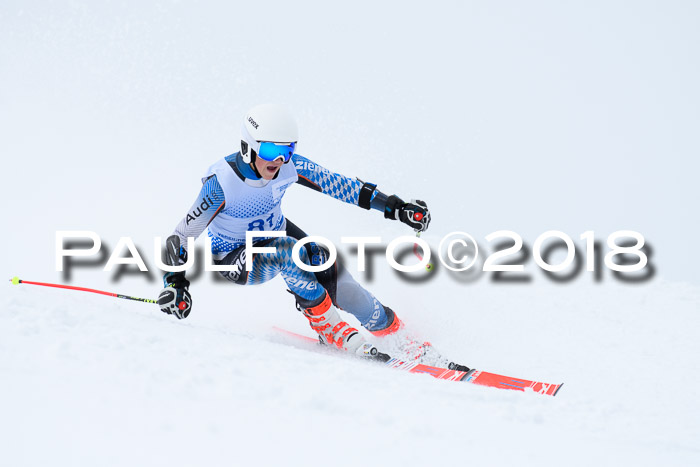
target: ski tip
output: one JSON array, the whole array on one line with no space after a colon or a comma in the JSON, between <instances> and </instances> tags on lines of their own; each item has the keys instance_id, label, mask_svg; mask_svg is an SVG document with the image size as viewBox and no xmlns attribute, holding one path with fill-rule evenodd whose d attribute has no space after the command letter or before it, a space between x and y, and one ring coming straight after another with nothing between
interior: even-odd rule
<instances>
[{"instance_id":1,"label":"ski tip","mask_svg":"<svg viewBox=\"0 0 700 467\"><path fill-rule=\"evenodd\" d=\"M565 383L560 383L562 384L559 384L557 388L552 395L552 397L556 396L564 384Z\"/></svg>"},{"instance_id":2,"label":"ski tip","mask_svg":"<svg viewBox=\"0 0 700 467\"><path fill-rule=\"evenodd\" d=\"M19 278L18 276L14 276L10 281L11 281L13 285L17 285L21 283L22 282Z\"/></svg>"}]
</instances>

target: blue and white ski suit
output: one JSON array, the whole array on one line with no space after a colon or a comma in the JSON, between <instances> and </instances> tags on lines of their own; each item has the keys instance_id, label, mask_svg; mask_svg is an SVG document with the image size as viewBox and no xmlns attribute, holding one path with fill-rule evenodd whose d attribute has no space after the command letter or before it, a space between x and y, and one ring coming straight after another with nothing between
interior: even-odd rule
<instances>
[{"instance_id":1,"label":"blue and white ski suit","mask_svg":"<svg viewBox=\"0 0 700 467\"><path fill-rule=\"evenodd\" d=\"M387 315L383 305L357 282L345 268L336 262L329 270L316 274L299 269L291 259L292 249L297 240L307 235L284 216L281 210L281 201L286 191L291 185L298 183L350 204L360 205L360 193L364 185L369 185L370 200L363 200L364 207L384 211L387 197L372 185L332 172L300 155L294 154L290 162L282 165L273 181L261 179L248 164L244 163L238 152L224 158L210 166L202 180L203 186L195 202L174 231L184 248L188 251L187 237L197 238L208 226L208 234L212 241L212 254L216 263L237 266L234 271L220 272L224 277L237 284L261 284L280 274L300 302L313 302L323 297L327 289L334 305L354 315L367 330L380 330L387 326ZM246 231L287 231L287 237L258 238L255 246L276 247L276 253L255 253L251 272L247 272L245 266L246 258L245 249ZM300 252L301 260L309 265L325 262L324 251L311 242Z\"/></svg>"}]
</instances>

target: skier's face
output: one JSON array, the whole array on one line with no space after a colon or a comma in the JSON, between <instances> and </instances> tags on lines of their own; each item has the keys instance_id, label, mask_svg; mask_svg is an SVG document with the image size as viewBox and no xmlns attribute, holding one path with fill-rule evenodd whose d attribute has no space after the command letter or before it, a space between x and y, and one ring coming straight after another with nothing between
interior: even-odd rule
<instances>
[{"instance_id":1,"label":"skier's face","mask_svg":"<svg viewBox=\"0 0 700 467\"><path fill-rule=\"evenodd\" d=\"M259 172L265 180L269 180L273 179L277 172L284 162L281 158L271 162L270 161L266 161L259 157L255 158L255 166Z\"/></svg>"}]
</instances>

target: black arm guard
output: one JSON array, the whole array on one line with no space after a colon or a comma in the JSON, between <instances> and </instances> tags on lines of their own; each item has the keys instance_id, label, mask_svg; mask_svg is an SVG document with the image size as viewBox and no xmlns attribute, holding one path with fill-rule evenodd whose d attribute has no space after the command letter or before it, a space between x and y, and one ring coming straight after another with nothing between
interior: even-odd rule
<instances>
[{"instance_id":1,"label":"black arm guard","mask_svg":"<svg viewBox=\"0 0 700 467\"><path fill-rule=\"evenodd\" d=\"M399 208L405 203L399 197L395 195L391 195L387 200L384 212L384 217L388 219L392 219L397 220L399 219Z\"/></svg>"},{"instance_id":2,"label":"black arm guard","mask_svg":"<svg viewBox=\"0 0 700 467\"><path fill-rule=\"evenodd\" d=\"M376 184L367 183L365 182L362 186L360 190L358 202L358 206L364 209L369 210L371 206L372 195L373 195L376 189Z\"/></svg>"}]
</instances>

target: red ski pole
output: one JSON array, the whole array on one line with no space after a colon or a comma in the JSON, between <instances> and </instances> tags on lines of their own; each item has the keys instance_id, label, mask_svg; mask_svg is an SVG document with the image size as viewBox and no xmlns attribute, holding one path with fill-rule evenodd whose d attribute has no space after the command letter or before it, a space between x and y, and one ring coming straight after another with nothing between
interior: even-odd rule
<instances>
[{"instance_id":1,"label":"red ski pole","mask_svg":"<svg viewBox=\"0 0 700 467\"><path fill-rule=\"evenodd\" d=\"M10 280L14 285L23 284L28 284L40 286L50 287L74 290L94 293L125 299L149 303L157 303L157 300L135 297L109 292L94 289L57 284L37 282L21 280L16 276Z\"/></svg>"},{"instance_id":2,"label":"red ski pole","mask_svg":"<svg viewBox=\"0 0 700 467\"><path fill-rule=\"evenodd\" d=\"M423 256L418 252L418 247L419 247L418 243L414 243L413 252L417 258L421 261L423 260ZM429 263L425 266L427 271L431 271L433 267L433 263ZM416 237L420 237L420 231L416 231Z\"/></svg>"}]
</instances>

